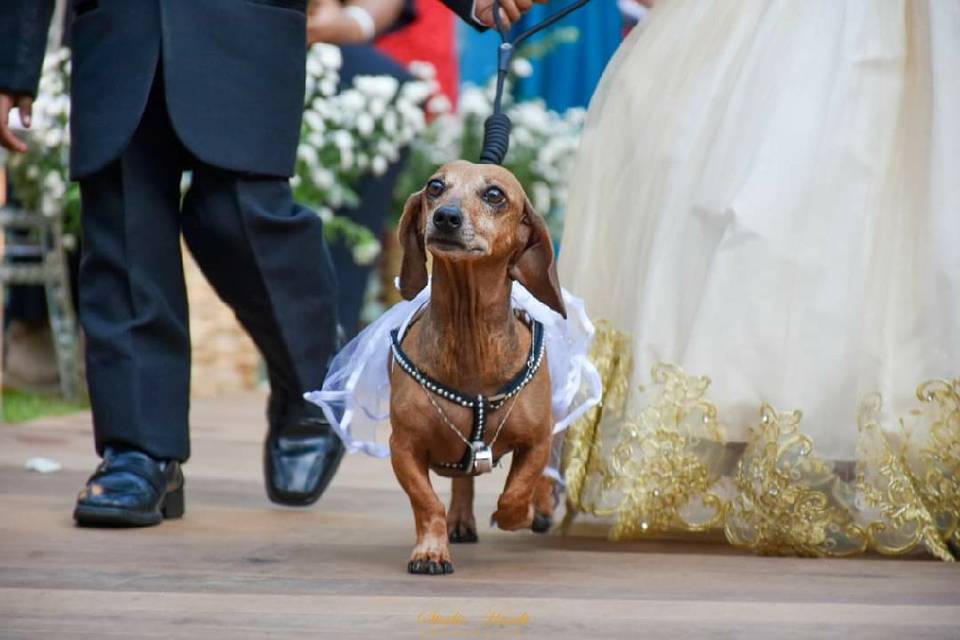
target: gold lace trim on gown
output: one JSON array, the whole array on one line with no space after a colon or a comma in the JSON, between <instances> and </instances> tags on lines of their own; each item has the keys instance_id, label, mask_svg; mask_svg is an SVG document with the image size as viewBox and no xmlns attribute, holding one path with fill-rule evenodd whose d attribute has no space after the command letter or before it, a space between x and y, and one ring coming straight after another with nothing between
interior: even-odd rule
<instances>
[{"instance_id":1,"label":"gold lace trim on gown","mask_svg":"<svg viewBox=\"0 0 960 640\"><path fill-rule=\"evenodd\" d=\"M921 545L940 560L954 560L947 543L960 543L960 379L927 381L917 389L918 404L892 433L881 428L879 395L865 398L859 413L856 463L831 462L818 456L812 439L803 433L801 412L779 413L768 404L761 407L758 422L742 444L726 441L716 406L707 399L710 378L689 375L676 366L664 363L653 366L651 388L639 388L639 415L626 412L632 361L629 337L600 322L590 356L603 376L605 400L568 429L562 454L567 489L567 531L576 512L613 519L610 538L627 539L677 531L721 530L729 542L765 554L813 556L843 556L873 550L887 554L904 554Z\"/></svg>"}]
</instances>

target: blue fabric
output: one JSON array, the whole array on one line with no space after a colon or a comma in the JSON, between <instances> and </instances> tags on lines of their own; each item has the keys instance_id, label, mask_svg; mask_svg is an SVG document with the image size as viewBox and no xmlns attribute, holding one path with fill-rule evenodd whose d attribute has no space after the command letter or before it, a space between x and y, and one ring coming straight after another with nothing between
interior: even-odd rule
<instances>
[{"instance_id":1,"label":"blue fabric","mask_svg":"<svg viewBox=\"0 0 960 640\"><path fill-rule=\"evenodd\" d=\"M559 45L543 58L531 61L534 69L532 76L520 80L513 91L518 99L543 98L550 109L561 111L574 107L586 107L609 59L620 44L623 22L614 0L594 0L549 29L532 37L529 42L538 42L558 28L573 27L579 31L577 42ZM460 34L461 50L461 76L464 82L483 84L496 72L496 48L499 42L499 36L493 31L480 33L462 27ZM521 21L517 31L524 30L538 23L558 8L557 2L546 6L536 5Z\"/></svg>"},{"instance_id":2,"label":"blue fabric","mask_svg":"<svg viewBox=\"0 0 960 640\"><path fill-rule=\"evenodd\" d=\"M463 24L457 24L457 37L460 48L460 72L461 82L465 84L484 85L496 71L496 51L500 42L499 35L493 30L479 32Z\"/></svg>"}]
</instances>

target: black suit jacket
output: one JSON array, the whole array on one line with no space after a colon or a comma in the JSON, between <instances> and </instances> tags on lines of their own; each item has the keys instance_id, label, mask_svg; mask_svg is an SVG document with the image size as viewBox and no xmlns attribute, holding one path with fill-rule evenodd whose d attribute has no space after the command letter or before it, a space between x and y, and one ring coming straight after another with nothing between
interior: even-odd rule
<instances>
[{"instance_id":1,"label":"black suit jacket","mask_svg":"<svg viewBox=\"0 0 960 640\"><path fill-rule=\"evenodd\" d=\"M161 55L167 105L176 132L188 149L207 164L242 172L280 176L292 175L302 116L305 66L305 11L308 0L75 0L71 40L72 49L71 174L76 180L96 172L119 155L140 120ZM35 95L54 0L4 0L0 18L0 90ZM443 0L466 20L470 20L473 0Z\"/></svg>"}]
</instances>

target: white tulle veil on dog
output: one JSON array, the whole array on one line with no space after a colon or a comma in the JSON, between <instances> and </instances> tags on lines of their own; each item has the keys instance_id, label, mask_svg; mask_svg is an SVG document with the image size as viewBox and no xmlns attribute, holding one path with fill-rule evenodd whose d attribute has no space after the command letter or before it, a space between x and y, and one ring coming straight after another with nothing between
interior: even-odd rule
<instances>
[{"instance_id":1,"label":"white tulle veil on dog","mask_svg":"<svg viewBox=\"0 0 960 640\"><path fill-rule=\"evenodd\" d=\"M376 457L388 457L391 348L390 332L398 327L402 336L412 316L430 301L429 283L414 299L397 303L348 343L333 359L321 389L306 393L305 398L319 406L350 452L363 452ZM552 392L555 446L547 474L559 480L559 447L564 429L591 407L600 401L602 389L599 373L587 357L594 330L581 300L563 289L562 293L567 312L566 319L537 300L521 284L514 282L511 297L513 305L543 324Z\"/></svg>"}]
</instances>

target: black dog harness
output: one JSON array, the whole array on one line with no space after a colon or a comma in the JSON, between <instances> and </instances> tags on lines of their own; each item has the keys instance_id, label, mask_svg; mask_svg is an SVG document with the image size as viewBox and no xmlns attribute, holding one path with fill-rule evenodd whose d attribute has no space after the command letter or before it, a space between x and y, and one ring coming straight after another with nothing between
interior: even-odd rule
<instances>
[{"instance_id":1,"label":"black dog harness","mask_svg":"<svg viewBox=\"0 0 960 640\"><path fill-rule=\"evenodd\" d=\"M530 383L542 364L545 347L542 324L524 313L524 319L528 322L532 334L531 347L523 368L507 383L491 396L469 396L436 380L418 368L401 348L399 329L391 331L392 350L394 361L427 392L472 410L473 418L469 444L462 458L457 462L430 463L435 466L473 474L485 473L491 470L493 465L492 449L493 441L488 445L483 441L488 414L501 408L507 400L516 396ZM447 421L450 427L463 437L453 424ZM441 416L445 417L438 406Z\"/></svg>"}]
</instances>

